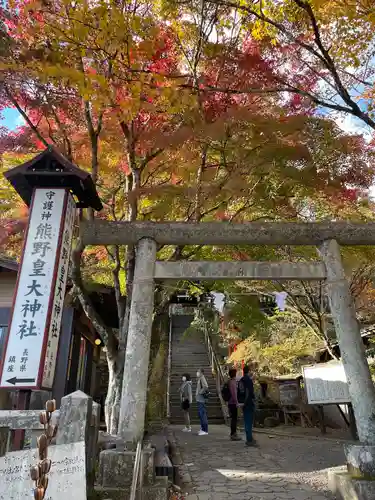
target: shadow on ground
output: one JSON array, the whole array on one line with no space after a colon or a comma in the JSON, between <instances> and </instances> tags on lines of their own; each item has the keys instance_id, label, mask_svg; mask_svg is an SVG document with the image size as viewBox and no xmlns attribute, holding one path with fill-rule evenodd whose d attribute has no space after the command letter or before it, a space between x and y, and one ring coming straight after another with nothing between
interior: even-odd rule
<instances>
[{"instance_id":1,"label":"shadow on ground","mask_svg":"<svg viewBox=\"0 0 375 500\"><path fill-rule=\"evenodd\" d=\"M258 448L246 448L243 442L233 442L229 440L227 426L210 426L209 436L197 436L196 433L186 434L177 428L173 428L184 462L188 469L193 480L191 500L218 500L225 499L260 500L322 500L326 498L333 498L328 491L327 470L345 463L342 443L315 439L293 438L257 434Z\"/></svg>"}]
</instances>

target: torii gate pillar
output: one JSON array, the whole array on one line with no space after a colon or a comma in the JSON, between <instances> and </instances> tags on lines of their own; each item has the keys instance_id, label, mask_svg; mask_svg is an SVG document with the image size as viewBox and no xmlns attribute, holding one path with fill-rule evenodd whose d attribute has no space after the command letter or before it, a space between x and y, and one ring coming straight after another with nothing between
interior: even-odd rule
<instances>
[{"instance_id":1,"label":"torii gate pillar","mask_svg":"<svg viewBox=\"0 0 375 500\"><path fill-rule=\"evenodd\" d=\"M345 450L349 473L364 477L375 478L375 389L365 357L364 345L361 338L359 324L357 320L353 300L348 283L345 277L339 246L336 240L328 240L320 247L319 252L326 266L328 295L332 315L340 348L342 361L348 382L348 387L355 416L360 444L345 445Z\"/></svg>"},{"instance_id":2,"label":"torii gate pillar","mask_svg":"<svg viewBox=\"0 0 375 500\"><path fill-rule=\"evenodd\" d=\"M143 438L147 398L148 372L154 302L154 276L157 245L152 238L144 238L138 241L136 252L136 260L133 284L127 343L125 358L118 434L125 442L134 444Z\"/></svg>"}]
</instances>

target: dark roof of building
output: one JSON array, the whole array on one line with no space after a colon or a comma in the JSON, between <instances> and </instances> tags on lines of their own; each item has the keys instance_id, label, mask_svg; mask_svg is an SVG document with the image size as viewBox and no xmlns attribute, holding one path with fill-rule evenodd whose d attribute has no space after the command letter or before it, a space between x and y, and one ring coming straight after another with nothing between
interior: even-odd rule
<instances>
[{"instance_id":1,"label":"dark roof of building","mask_svg":"<svg viewBox=\"0 0 375 500\"><path fill-rule=\"evenodd\" d=\"M2 268L6 270L10 270L16 272L18 271L18 266L19 268L18 262L13 259L7 258L9 257L0 256L0 268Z\"/></svg>"}]
</instances>

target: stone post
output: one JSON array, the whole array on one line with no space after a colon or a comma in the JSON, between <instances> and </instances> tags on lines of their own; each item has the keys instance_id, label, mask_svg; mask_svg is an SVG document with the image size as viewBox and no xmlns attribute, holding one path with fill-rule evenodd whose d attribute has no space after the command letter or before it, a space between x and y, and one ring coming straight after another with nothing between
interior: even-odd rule
<instances>
[{"instance_id":1,"label":"stone post","mask_svg":"<svg viewBox=\"0 0 375 500\"><path fill-rule=\"evenodd\" d=\"M95 471L98 455L98 442L100 423L100 405L94 401L92 403L92 409L91 420L89 430L89 435L87 445L87 465L89 481L89 484L93 486L95 479Z\"/></svg>"},{"instance_id":2,"label":"stone post","mask_svg":"<svg viewBox=\"0 0 375 500\"><path fill-rule=\"evenodd\" d=\"M147 396L148 371L154 302L154 272L157 246L155 241L149 238L142 238L137 245L136 258L129 323L124 370L119 425L119 435L126 443L135 443L143 437Z\"/></svg>"},{"instance_id":3,"label":"stone post","mask_svg":"<svg viewBox=\"0 0 375 500\"><path fill-rule=\"evenodd\" d=\"M58 430L56 440L56 445L74 443L82 441L85 442L86 464L86 475L88 492L93 486L93 477L90 468L93 464L90 455L93 450L90 446L90 428L92 420L92 412L93 402L91 397L79 390L62 398L59 416Z\"/></svg>"},{"instance_id":4,"label":"stone post","mask_svg":"<svg viewBox=\"0 0 375 500\"><path fill-rule=\"evenodd\" d=\"M340 348L342 361L348 383L348 387L355 416L360 444L354 445L346 445L345 449L349 472L362 476L375 478L375 392L368 365L356 315L352 296L343 269L339 244L334 240L328 240L320 248L320 254L326 266L328 296L332 315Z\"/></svg>"},{"instance_id":5,"label":"stone post","mask_svg":"<svg viewBox=\"0 0 375 500\"><path fill-rule=\"evenodd\" d=\"M89 439L89 428L91 423L92 407L92 398L79 390L62 398L59 419L58 434L57 432L56 444L68 444L83 441L87 443Z\"/></svg>"}]
</instances>

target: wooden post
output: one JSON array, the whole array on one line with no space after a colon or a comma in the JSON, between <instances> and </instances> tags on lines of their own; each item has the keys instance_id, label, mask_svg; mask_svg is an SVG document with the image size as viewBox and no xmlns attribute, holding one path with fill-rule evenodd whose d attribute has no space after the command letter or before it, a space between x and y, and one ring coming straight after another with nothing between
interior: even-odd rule
<instances>
[{"instance_id":1,"label":"wooden post","mask_svg":"<svg viewBox=\"0 0 375 500\"><path fill-rule=\"evenodd\" d=\"M319 418L319 423L322 436L326 434L326 428L324 414L324 407L321 405L317 405L318 414Z\"/></svg>"},{"instance_id":2,"label":"wooden post","mask_svg":"<svg viewBox=\"0 0 375 500\"><path fill-rule=\"evenodd\" d=\"M31 394L32 390L19 390L18 393L16 409L19 410L29 410L30 406ZM25 430L15 430L14 433L13 447L14 451L22 450L24 446L25 442Z\"/></svg>"}]
</instances>

